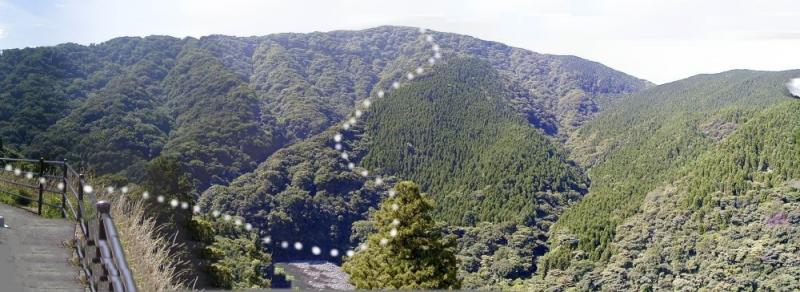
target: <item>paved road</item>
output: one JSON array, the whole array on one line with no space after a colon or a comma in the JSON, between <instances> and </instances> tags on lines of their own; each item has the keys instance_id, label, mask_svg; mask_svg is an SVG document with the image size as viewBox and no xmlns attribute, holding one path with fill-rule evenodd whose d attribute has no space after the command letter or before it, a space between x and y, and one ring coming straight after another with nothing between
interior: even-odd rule
<instances>
[{"instance_id":1,"label":"paved road","mask_svg":"<svg viewBox=\"0 0 800 292\"><path fill-rule=\"evenodd\" d=\"M79 269L68 262L72 255L72 250L64 246L63 242L74 237L75 224L69 221L60 219L46 219L19 208L0 204L0 216L5 217L5 223L10 228L0 228L0 291L85 291L84 286L78 281Z\"/></svg>"}]
</instances>

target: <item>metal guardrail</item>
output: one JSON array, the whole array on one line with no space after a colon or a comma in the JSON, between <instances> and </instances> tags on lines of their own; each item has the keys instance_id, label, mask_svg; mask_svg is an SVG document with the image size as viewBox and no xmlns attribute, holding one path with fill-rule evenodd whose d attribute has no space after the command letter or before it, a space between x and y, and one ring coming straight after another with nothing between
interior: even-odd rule
<instances>
[{"instance_id":1,"label":"metal guardrail","mask_svg":"<svg viewBox=\"0 0 800 292\"><path fill-rule=\"evenodd\" d=\"M75 241L75 250L83 272L87 279L88 288L92 291L137 291L134 278L127 264L122 246L110 212L110 203L106 201L98 201L90 187L86 183L83 174L77 171L66 161L55 161L12 158L0 158L2 170L0 176L0 192L36 204L38 214L42 215L43 207L59 209L62 217L75 220L80 231ZM23 189L32 190L39 193L35 200L19 192ZM60 196L58 204L44 202L47 194ZM36 185L30 184L20 177L28 178L28 182L36 177ZM9 188L18 189L17 193L12 192ZM52 184L57 184L54 190Z\"/></svg>"}]
</instances>

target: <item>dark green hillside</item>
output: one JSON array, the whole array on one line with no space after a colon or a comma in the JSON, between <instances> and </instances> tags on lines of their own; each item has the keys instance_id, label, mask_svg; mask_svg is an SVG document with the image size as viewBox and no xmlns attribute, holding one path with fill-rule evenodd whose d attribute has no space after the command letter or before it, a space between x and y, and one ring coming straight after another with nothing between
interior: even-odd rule
<instances>
[{"instance_id":1,"label":"dark green hillside","mask_svg":"<svg viewBox=\"0 0 800 292\"><path fill-rule=\"evenodd\" d=\"M258 162L263 161L267 156L285 143L282 139L282 133L276 129L275 120L260 112L259 102L250 88L235 75L227 70L219 61L204 51L184 48L174 67L164 81L167 100L166 104L175 122L175 128L170 134L170 139L164 148L165 155L180 157L201 190L213 184L224 184L230 179L255 168Z\"/></svg>"},{"instance_id":2,"label":"dark green hillside","mask_svg":"<svg viewBox=\"0 0 800 292\"><path fill-rule=\"evenodd\" d=\"M72 101L82 97L74 81L87 75L81 64L88 49L75 45L64 45L55 47L14 50L4 50L0 57L0 135L5 141L7 145L27 145L40 133L60 119L69 114Z\"/></svg>"},{"instance_id":3,"label":"dark green hillside","mask_svg":"<svg viewBox=\"0 0 800 292\"><path fill-rule=\"evenodd\" d=\"M160 82L169 72L172 57L169 53L175 53L174 47L172 52L147 49L149 53L122 69L120 64L101 61L108 70L117 70L115 74L109 75L105 72L97 73L111 79L94 89L89 85L81 89L86 99L65 117L57 122L36 138L26 150L31 156L60 157L90 165L98 174L119 173L133 177L140 177L144 163L158 155L166 142L171 128L172 120L162 105L163 100ZM84 84L79 80L75 80L79 84ZM106 58L115 59L114 55ZM160 41L148 40L156 43Z\"/></svg>"},{"instance_id":4,"label":"dark green hillside","mask_svg":"<svg viewBox=\"0 0 800 292\"><path fill-rule=\"evenodd\" d=\"M363 156L363 165L391 180L395 176L424 182L425 190L434 195L440 217L456 224L472 224L482 221L516 221L546 230L569 201L578 199L586 183L581 171L566 160L565 155L549 138L533 128L502 102L506 92L495 71L487 63L474 59L454 59L445 64L436 66L430 75L424 76L375 102L364 124L343 133L347 138L345 147L357 159ZM268 226L274 238L300 238L306 242L327 246L346 246L349 241L350 227L354 221L365 219L368 210L379 202L381 188L367 182L348 169L331 145L336 128L278 151L254 172L238 178L228 187L213 187L203 194L200 202L207 206L231 211L263 226ZM288 256L276 250L276 257ZM485 197L482 201L473 199L480 195ZM512 275L531 273L527 270ZM376 163L385 167L372 168Z\"/></svg>"},{"instance_id":5,"label":"dark green hillside","mask_svg":"<svg viewBox=\"0 0 800 292\"><path fill-rule=\"evenodd\" d=\"M800 271L794 263L798 262L798 224L800 220L800 139L800 102L786 98L784 102L777 103L755 115L729 136L686 167L673 180L664 182L646 195L642 201L639 212L623 220L611 246L616 251L606 264L587 269L585 261L573 261L572 267L565 273L549 273L547 286L556 283L607 290L694 290L705 288L716 290L767 290L772 291L800 289Z\"/></svg>"},{"instance_id":6,"label":"dark green hillside","mask_svg":"<svg viewBox=\"0 0 800 292\"><path fill-rule=\"evenodd\" d=\"M762 72L738 70L712 75L702 75L660 86L632 95L614 109L602 114L576 132L570 140L574 155L592 168L589 172L592 183L590 194L561 217L555 227L551 243L559 243L560 248L548 253L546 268L567 268L575 256L574 251L586 252L580 256L595 261L609 259L615 252L611 244L621 223L638 212L645 195L665 183L682 179L686 168L691 169L697 159L703 156L717 144L727 141L732 133L747 131L743 126L764 109L787 99L783 84L799 72ZM714 185L737 188L738 184L729 185L728 175L717 174L695 178L706 184L717 181ZM760 126L771 125L785 131L784 126L768 123ZM747 162L759 166L760 159L748 158L755 161Z\"/></svg>"},{"instance_id":7,"label":"dark green hillside","mask_svg":"<svg viewBox=\"0 0 800 292\"><path fill-rule=\"evenodd\" d=\"M310 137L326 129L347 115L353 104L423 63L430 57L430 47L414 28L385 26L366 30L302 34L279 34L257 37L210 36L197 39L179 39L161 36L118 38L92 46L68 44L51 47L4 50L0 58L0 135L9 147L28 155L81 160L100 174L120 174L134 180L139 180L143 163L159 155L169 145L169 155L180 155L201 189L213 183L226 183L242 173L251 170L277 147ZM650 84L593 62L570 56L543 55L461 35L433 32L445 55L467 55L487 61L498 71L503 83L511 89L507 102L532 124L550 134L566 133L602 109L606 101L622 94L643 89ZM236 99L226 111L245 106L241 115L226 117L208 115L218 99ZM238 149L230 144L241 132L256 135L245 139L248 146ZM210 65L204 68L173 68L179 64L183 66ZM178 78L184 72L195 77ZM219 130L207 125L222 125Z\"/></svg>"},{"instance_id":8,"label":"dark green hillside","mask_svg":"<svg viewBox=\"0 0 800 292\"><path fill-rule=\"evenodd\" d=\"M331 129L321 134L279 150L258 167L256 171L239 177L228 186L214 186L204 192L198 202L207 209L216 209L240 215L260 228L267 230L274 240L290 240L300 241L309 246L316 245L324 249L337 248L343 251L350 245L350 230L353 222L366 218L368 211L380 202L381 196L386 190L371 183L365 183L361 176L348 169L330 143L335 131ZM312 257L310 253L295 253L275 248L274 253L275 259L300 258Z\"/></svg>"},{"instance_id":9,"label":"dark green hillside","mask_svg":"<svg viewBox=\"0 0 800 292\"><path fill-rule=\"evenodd\" d=\"M499 222L508 220L536 224L547 215L555 215L567 201L577 199L586 186L581 171L567 161L563 152L545 136L530 126L505 104L506 91L496 72L487 63L473 59L455 59L440 67L430 76L423 77L379 102L370 112L365 132L372 142L368 144L369 153L362 162L368 169L420 182L423 190L436 194L439 217L451 223L469 225L483 221Z\"/></svg>"}]
</instances>

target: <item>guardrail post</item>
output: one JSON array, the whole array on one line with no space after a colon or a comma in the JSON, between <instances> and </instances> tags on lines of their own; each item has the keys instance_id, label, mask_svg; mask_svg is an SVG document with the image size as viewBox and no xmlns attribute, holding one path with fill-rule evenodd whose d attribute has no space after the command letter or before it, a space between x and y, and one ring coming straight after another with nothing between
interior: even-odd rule
<instances>
[{"instance_id":1,"label":"guardrail post","mask_svg":"<svg viewBox=\"0 0 800 292\"><path fill-rule=\"evenodd\" d=\"M98 243L97 248L96 246L98 263L100 263L102 273L99 281L109 281L109 271L106 265L109 263L103 263L103 256L100 249L109 244L107 231L104 222L104 217L109 216L110 210L110 203L106 201L98 201L96 204L97 215L98 225L97 232L98 230L98 238L96 239ZM109 284L109 288L113 291L113 286ZM99 244L103 242L107 243L105 245Z\"/></svg>"},{"instance_id":2,"label":"guardrail post","mask_svg":"<svg viewBox=\"0 0 800 292\"><path fill-rule=\"evenodd\" d=\"M67 159L63 159L62 172L62 183L63 189L62 187L61 202L62 216L63 218L67 218L66 193L67 195L67 182L68 170Z\"/></svg>"},{"instance_id":3,"label":"guardrail post","mask_svg":"<svg viewBox=\"0 0 800 292\"><path fill-rule=\"evenodd\" d=\"M84 204L84 187L83 183L84 179L84 175L83 174L79 174L78 183L78 190L77 207L78 205L77 212L77 216L76 220L80 223L78 224L83 224L83 219L82 212Z\"/></svg>"},{"instance_id":4,"label":"guardrail post","mask_svg":"<svg viewBox=\"0 0 800 292\"><path fill-rule=\"evenodd\" d=\"M43 197L44 189L44 184L42 183L42 179L44 176L44 159L42 156L39 161L39 165L40 169L38 179L39 184L38 205L38 215L41 216L42 214Z\"/></svg>"}]
</instances>

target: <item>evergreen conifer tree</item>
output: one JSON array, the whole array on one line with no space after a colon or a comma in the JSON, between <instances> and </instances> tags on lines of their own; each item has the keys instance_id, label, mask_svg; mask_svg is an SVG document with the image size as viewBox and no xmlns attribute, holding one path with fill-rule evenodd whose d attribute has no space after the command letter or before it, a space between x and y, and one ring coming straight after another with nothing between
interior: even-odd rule
<instances>
[{"instance_id":1,"label":"evergreen conifer tree","mask_svg":"<svg viewBox=\"0 0 800 292\"><path fill-rule=\"evenodd\" d=\"M457 265L454 252L454 242L445 240L430 214L434 207L431 202L422 196L418 186L412 182L400 182L394 189L394 196L384 201L372 218L377 231L369 235L367 241L362 249L346 261L343 268L350 276L350 282L360 289L456 289L460 287L460 281L457 277Z\"/></svg>"}]
</instances>

